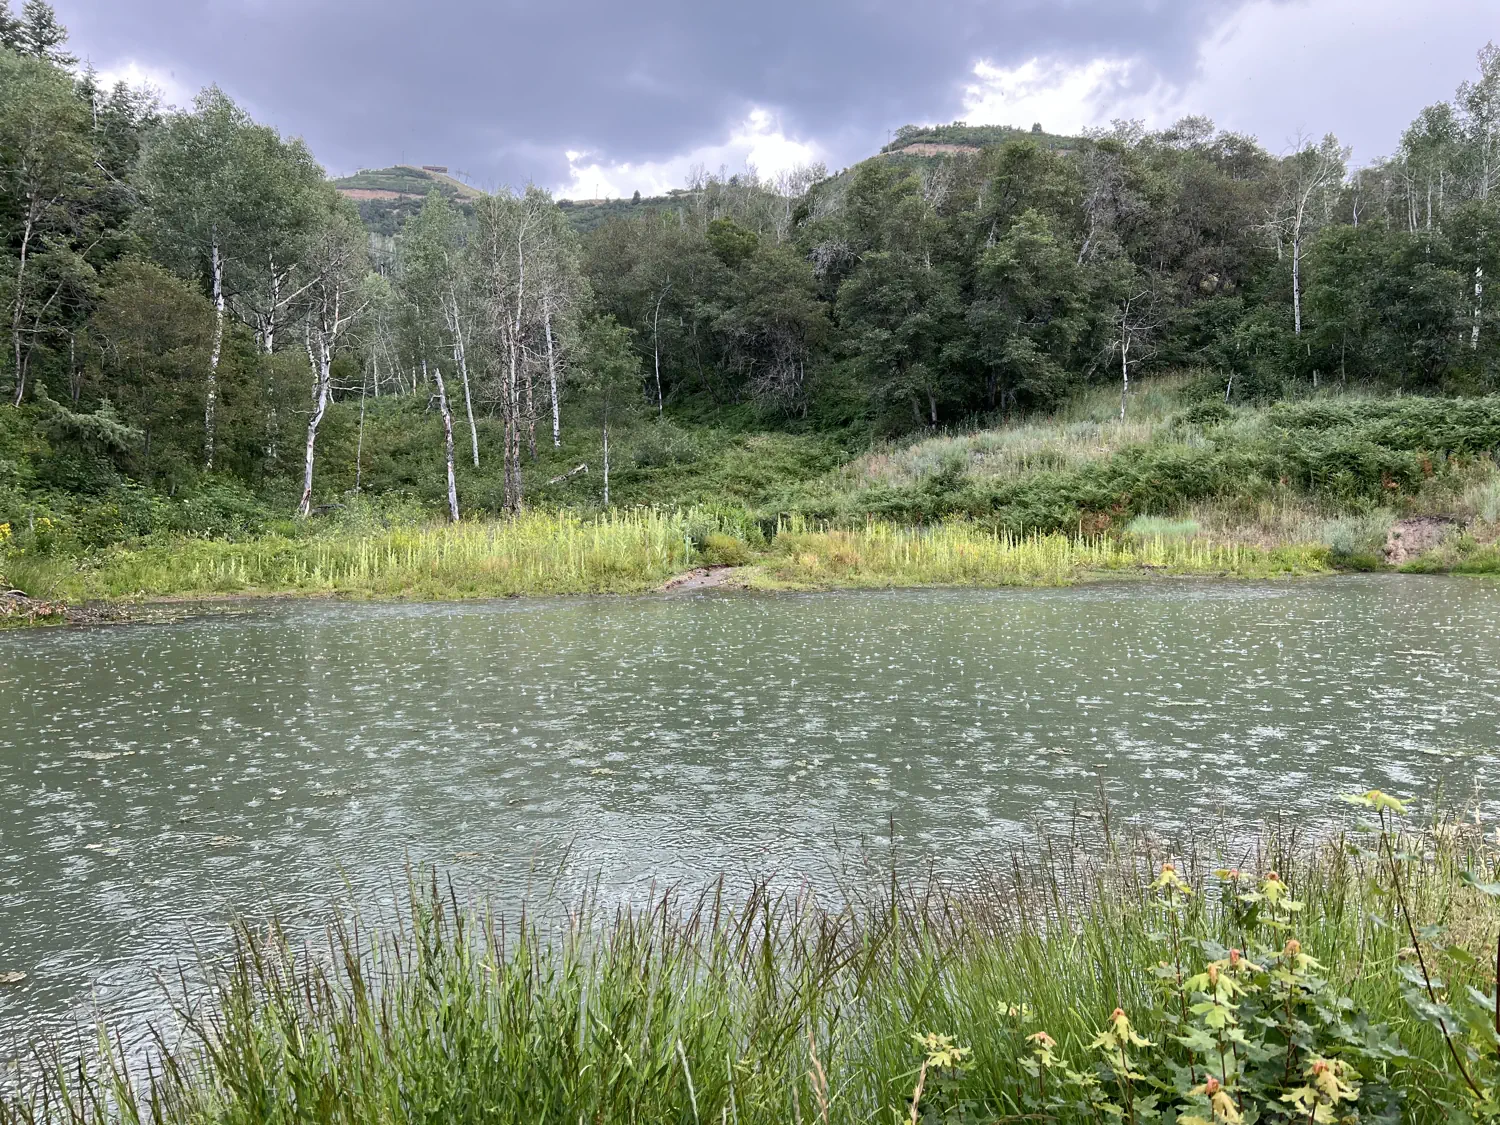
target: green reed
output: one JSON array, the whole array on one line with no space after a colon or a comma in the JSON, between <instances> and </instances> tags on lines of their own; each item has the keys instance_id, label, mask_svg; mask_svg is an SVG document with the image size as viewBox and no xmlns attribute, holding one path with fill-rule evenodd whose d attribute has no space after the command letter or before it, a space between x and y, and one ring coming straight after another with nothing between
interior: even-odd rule
<instances>
[{"instance_id":1,"label":"green reed","mask_svg":"<svg viewBox=\"0 0 1500 1125\"><path fill-rule=\"evenodd\" d=\"M1249 577L1317 573L1327 570L1327 551L1317 545L1268 549L1245 543L1175 535L1126 536L1011 535L968 522L948 522L925 528L875 522L853 529L826 528L795 520L784 522L765 570L774 581L794 585L1062 585L1096 573L1133 571Z\"/></svg>"},{"instance_id":2,"label":"green reed","mask_svg":"<svg viewBox=\"0 0 1500 1125\"><path fill-rule=\"evenodd\" d=\"M376 932L350 918L306 946L276 927L241 926L211 994L179 1004L180 1035L128 1059L105 1032L91 1061L52 1053L47 1073L0 1098L2 1125L128 1121L258 1123L555 1122L794 1123L1112 1119L1098 1107L1034 1109L1038 1035L1082 1066L1117 1008L1151 1044L1141 1055L1170 1052L1180 1027L1173 958L1195 973L1212 948L1254 947L1236 879L1279 880L1301 903L1287 930L1320 965L1338 1010L1376 1024L1390 1049L1365 1081L1394 1091L1402 1120L1445 1121L1464 1093L1440 1036L1409 1007L1411 952L1377 853L1340 839L1316 847L1288 837L1233 852L1242 873L1187 857L1107 835L1042 842L972 867L957 885L909 884L893 876L880 892L851 891L838 910L758 885L735 897L720 883L693 900L667 893L644 908L607 914L593 901L553 922L525 914L508 919L464 908L438 879L414 880L399 922ZM1403 898L1416 918L1445 921L1449 935L1427 952L1452 990L1489 988L1499 909L1463 876L1493 876L1496 854L1470 826L1400 837Z\"/></svg>"},{"instance_id":3,"label":"green reed","mask_svg":"<svg viewBox=\"0 0 1500 1125\"><path fill-rule=\"evenodd\" d=\"M162 545L109 551L77 573L70 584L73 595L106 597L275 592L370 595L495 596L522 593L570 593L646 590L689 565L692 548L686 533L686 513L666 513L645 509L586 516L568 512L530 512L510 519L372 530L334 530L305 538L263 537L242 542L184 539Z\"/></svg>"}]
</instances>

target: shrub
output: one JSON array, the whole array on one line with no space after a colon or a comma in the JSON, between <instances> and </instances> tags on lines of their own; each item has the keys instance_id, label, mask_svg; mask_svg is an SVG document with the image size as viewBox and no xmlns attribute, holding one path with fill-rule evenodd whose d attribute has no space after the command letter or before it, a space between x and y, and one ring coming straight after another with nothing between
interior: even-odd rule
<instances>
[{"instance_id":1,"label":"shrub","mask_svg":"<svg viewBox=\"0 0 1500 1125\"><path fill-rule=\"evenodd\" d=\"M742 540L734 536L720 533L715 533L707 536L700 551L700 560L709 566L742 566L752 562L752 554L748 545Z\"/></svg>"},{"instance_id":2,"label":"shrub","mask_svg":"<svg viewBox=\"0 0 1500 1125\"><path fill-rule=\"evenodd\" d=\"M1219 424L1231 418L1233 411L1222 399L1214 398L1197 403L1187 409L1181 416L1183 421L1192 424L1206 426Z\"/></svg>"}]
</instances>

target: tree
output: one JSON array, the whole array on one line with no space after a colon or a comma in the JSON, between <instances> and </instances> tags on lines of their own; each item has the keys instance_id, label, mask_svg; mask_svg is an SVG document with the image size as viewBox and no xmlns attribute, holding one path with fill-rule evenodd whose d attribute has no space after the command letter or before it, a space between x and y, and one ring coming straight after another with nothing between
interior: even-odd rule
<instances>
[{"instance_id":1,"label":"tree","mask_svg":"<svg viewBox=\"0 0 1500 1125\"><path fill-rule=\"evenodd\" d=\"M455 523L460 519L456 484L452 412L450 408L440 364L434 364L433 371L439 402L439 407L444 429L447 497L450 520Z\"/></svg>"},{"instance_id":2,"label":"tree","mask_svg":"<svg viewBox=\"0 0 1500 1125\"><path fill-rule=\"evenodd\" d=\"M472 255L475 283L486 350L499 375L501 409L505 427L504 456L505 506L510 511L519 511L524 504L520 446L524 430L531 457L535 457L535 423L537 416L531 357L540 352L543 339L550 333L552 301L564 299L571 271L564 262L567 243L561 236L560 213L549 193L531 186L522 194L507 192L482 198L476 205L476 225Z\"/></svg>"},{"instance_id":3,"label":"tree","mask_svg":"<svg viewBox=\"0 0 1500 1125\"><path fill-rule=\"evenodd\" d=\"M1029 209L992 245L982 249L977 265L973 297L966 315L976 357L986 370L985 405L992 410L998 405L1049 404L1060 396L1076 344L1086 327L1084 314L1087 296L1083 271L1070 247L1060 240L1045 216Z\"/></svg>"},{"instance_id":4,"label":"tree","mask_svg":"<svg viewBox=\"0 0 1500 1125\"><path fill-rule=\"evenodd\" d=\"M7 9L0 9L0 43L22 53L64 68L75 66L78 58L62 49L68 38L67 30L58 22L53 6L41 0L25 0L19 20L11 19Z\"/></svg>"},{"instance_id":5,"label":"tree","mask_svg":"<svg viewBox=\"0 0 1500 1125\"><path fill-rule=\"evenodd\" d=\"M191 112L171 115L144 146L135 179L144 205L138 216L139 229L160 259L188 277L205 278L216 316L214 339L205 368L204 464L213 469L218 401L218 370L223 348L226 314L232 302L258 334L265 352L274 351L278 331L298 299L307 293L319 269L300 265L301 256L319 252L318 210L327 192L322 173L301 142L285 142L271 129L258 125L217 86L200 92Z\"/></svg>"},{"instance_id":6,"label":"tree","mask_svg":"<svg viewBox=\"0 0 1500 1125\"><path fill-rule=\"evenodd\" d=\"M206 269L216 322L205 371L204 418L204 465L211 470L214 464L218 398L218 370L222 354L227 297L225 287L226 264L246 217L244 204L245 178L240 161L242 133L253 127L247 115L216 87L208 87L196 97L193 113L173 115L147 144L136 177L145 205L140 214L141 228L158 255L191 277Z\"/></svg>"},{"instance_id":7,"label":"tree","mask_svg":"<svg viewBox=\"0 0 1500 1125\"><path fill-rule=\"evenodd\" d=\"M184 445L194 432L192 381L210 347L213 324L213 308L198 290L155 264L137 259L126 259L112 266L105 276L98 306L90 322L89 338L98 355L101 372L100 393L119 405L125 416L142 431L137 472L149 484L162 477L174 483L191 464L196 443Z\"/></svg>"},{"instance_id":8,"label":"tree","mask_svg":"<svg viewBox=\"0 0 1500 1125\"><path fill-rule=\"evenodd\" d=\"M1488 204L1500 188L1500 48L1490 41L1478 54L1480 73L1478 80L1465 81L1458 89L1457 100L1470 171L1471 197L1482 204ZM1483 317L1484 263L1476 260L1473 266L1473 292L1470 346L1472 351L1478 351Z\"/></svg>"},{"instance_id":9,"label":"tree","mask_svg":"<svg viewBox=\"0 0 1500 1125\"><path fill-rule=\"evenodd\" d=\"M722 338L725 359L759 400L781 413L804 416L808 406L807 366L828 336L830 324L826 305L818 299L815 278L808 262L785 246L771 245L755 248L736 272L725 309L713 321L714 331Z\"/></svg>"},{"instance_id":10,"label":"tree","mask_svg":"<svg viewBox=\"0 0 1500 1125\"><path fill-rule=\"evenodd\" d=\"M1300 142L1295 151L1281 162L1279 172L1279 195L1273 224L1277 234L1278 255L1284 238L1290 245L1290 256L1294 334L1300 337L1303 329L1302 286L1302 264L1307 242L1315 232L1332 220L1331 205L1336 190L1343 182L1350 150L1340 146L1333 134L1328 134L1316 145L1309 141Z\"/></svg>"},{"instance_id":11,"label":"tree","mask_svg":"<svg viewBox=\"0 0 1500 1125\"><path fill-rule=\"evenodd\" d=\"M21 21L12 14L10 7L9 0L0 0L0 48L15 51L21 51Z\"/></svg>"},{"instance_id":12,"label":"tree","mask_svg":"<svg viewBox=\"0 0 1500 1125\"><path fill-rule=\"evenodd\" d=\"M953 276L926 263L923 259L900 253L882 251L865 254L855 272L838 290L836 315L846 334L846 346L878 400L909 403L914 422L936 426L939 420L939 401L945 396L950 344L961 339L961 308Z\"/></svg>"},{"instance_id":13,"label":"tree","mask_svg":"<svg viewBox=\"0 0 1500 1125\"><path fill-rule=\"evenodd\" d=\"M466 340L472 333L471 324L469 271L470 263L466 260L460 219L445 197L435 190L429 193L420 212L408 220L397 239L397 266L407 298L422 308L439 311L448 336L454 366L461 376L465 410L471 438L471 455L475 469L481 465L477 429L474 419ZM440 395L446 403L446 392L440 388Z\"/></svg>"},{"instance_id":14,"label":"tree","mask_svg":"<svg viewBox=\"0 0 1500 1125\"><path fill-rule=\"evenodd\" d=\"M1126 419L1132 365L1138 366L1150 358L1154 351L1155 336L1162 323L1157 305L1158 293L1153 281L1131 271L1122 273L1115 279L1116 297L1110 317L1113 331L1109 347L1111 355L1118 355L1121 378L1121 400L1119 417L1122 422Z\"/></svg>"},{"instance_id":15,"label":"tree","mask_svg":"<svg viewBox=\"0 0 1500 1125\"><path fill-rule=\"evenodd\" d=\"M306 262L312 280L308 288L305 318L305 341L313 377L313 410L309 417L306 436L302 490L298 511L303 518L310 515L317 436L332 394L331 366L345 331L363 310L360 288L366 277L368 240L353 204L330 191L326 198Z\"/></svg>"},{"instance_id":16,"label":"tree","mask_svg":"<svg viewBox=\"0 0 1500 1125\"><path fill-rule=\"evenodd\" d=\"M553 443L556 448L561 446L561 392L566 359L561 343L570 335L558 329L569 324L587 297L581 269L581 254L576 233L559 207L544 213L546 219L540 240L542 253L537 272L548 381Z\"/></svg>"},{"instance_id":17,"label":"tree","mask_svg":"<svg viewBox=\"0 0 1500 1125\"><path fill-rule=\"evenodd\" d=\"M602 456L603 506L610 506L610 423L636 399L633 389L639 385L640 361L631 342L632 330L618 324L612 316L606 315L586 321L580 331L579 360L584 388L592 393L601 430Z\"/></svg>"},{"instance_id":18,"label":"tree","mask_svg":"<svg viewBox=\"0 0 1500 1125\"><path fill-rule=\"evenodd\" d=\"M1487 200L1493 191L1500 189L1500 47L1490 41L1478 54L1480 75L1477 80L1466 80L1459 86L1456 97L1460 126L1467 149L1471 198Z\"/></svg>"},{"instance_id":19,"label":"tree","mask_svg":"<svg viewBox=\"0 0 1500 1125\"><path fill-rule=\"evenodd\" d=\"M13 404L24 401L32 353L52 326L69 291L91 285L93 269L85 257L96 235L89 205L98 186L87 107L74 95L69 78L50 61L0 51L0 172L5 188L0 200L0 221L12 255L6 269L8 355L13 381Z\"/></svg>"}]
</instances>

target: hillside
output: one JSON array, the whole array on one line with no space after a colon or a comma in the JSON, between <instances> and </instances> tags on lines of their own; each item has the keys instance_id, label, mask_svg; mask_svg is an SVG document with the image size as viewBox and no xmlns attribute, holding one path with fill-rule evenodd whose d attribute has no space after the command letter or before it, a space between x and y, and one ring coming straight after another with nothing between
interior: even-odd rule
<instances>
[{"instance_id":1,"label":"hillside","mask_svg":"<svg viewBox=\"0 0 1500 1125\"><path fill-rule=\"evenodd\" d=\"M880 155L894 155L934 157L978 152L983 147L998 145L1015 140L1026 139L1045 148L1058 151L1069 151L1077 144L1077 138L1048 133L1036 125L1026 129L1013 126L991 125L973 126L960 122L950 124L926 126L906 125L896 131L894 139L880 150Z\"/></svg>"},{"instance_id":2,"label":"hillside","mask_svg":"<svg viewBox=\"0 0 1500 1125\"><path fill-rule=\"evenodd\" d=\"M433 166L402 165L360 172L332 181L340 192L357 203L365 225L374 235L393 237L407 217L416 212L427 193L436 188L459 206L483 192ZM1024 139L1051 150L1068 153L1076 142L1075 138L1011 126L974 126L956 123L947 125L903 126L882 150L845 170L841 176L870 160L884 160L903 165L930 166L953 157L979 153L983 147ZM691 202L694 192L682 187L657 196L557 200L576 231L586 233L610 221L683 208Z\"/></svg>"},{"instance_id":3,"label":"hillside","mask_svg":"<svg viewBox=\"0 0 1500 1125\"><path fill-rule=\"evenodd\" d=\"M685 189L675 189L663 196L604 199L558 199L558 205L568 216L574 228L581 233L589 231L613 219L624 219L685 206L693 193Z\"/></svg>"},{"instance_id":4,"label":"hillside","mask_svg":"<svg viewBox=\"0 0 1500 1125\"><path fill-rule=\"evenodd\" d=\"M394 236L405 218L416 212L429 192L436 190L460 205L482 195L481 191L448 174L439 166L396 165L381 169L362 170L354 175L335 179L332 183L340 193L357 202L363 223L372 233L384 236Z\"/></svg>"}]
</instances>

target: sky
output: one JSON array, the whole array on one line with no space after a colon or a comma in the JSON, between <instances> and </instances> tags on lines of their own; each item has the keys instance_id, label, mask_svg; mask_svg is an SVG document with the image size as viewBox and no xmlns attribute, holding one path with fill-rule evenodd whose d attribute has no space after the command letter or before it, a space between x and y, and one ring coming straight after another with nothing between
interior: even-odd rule
<instances>
[{"instance_id":1,"label":"sky","mask_svg":"<svg viewBox=\"0 0 1500 1125\"><path fill-rule=\"evenodd\" d=\"M1074 132L1125 117L1161 128L1187 113L1207 114L1222 127L1256 135L1273 152L1332 130L1363 164L1393 150L1403 129L1424 105L1451 97L1487 39L1500 40L1499 0L564 0L52 0L77 52L108 76L151 83L170 104L186 105L200 87L215 82L259 119L306 140L333 176L399 162L447 165L486 190L534 182L571 199L659 192L684 185L695 168L767 175L819 160L835 171L876 151L901 124L962 121Z\"/></svg>"}]
</instances>

